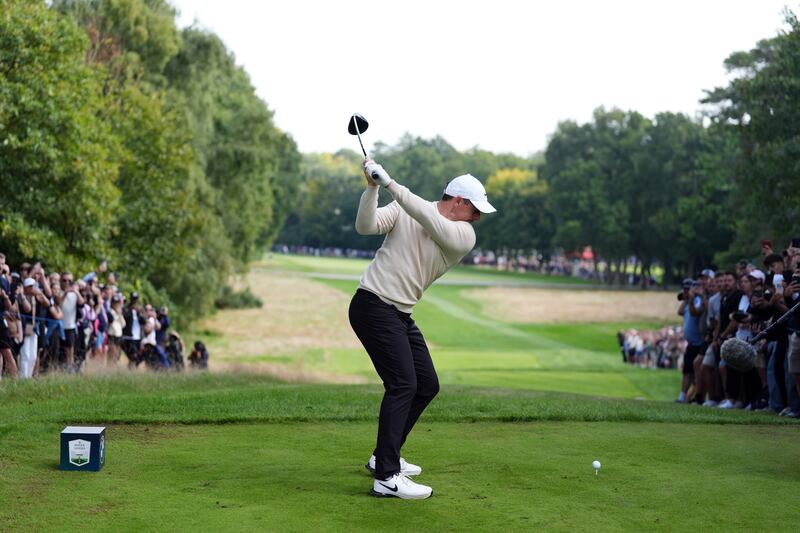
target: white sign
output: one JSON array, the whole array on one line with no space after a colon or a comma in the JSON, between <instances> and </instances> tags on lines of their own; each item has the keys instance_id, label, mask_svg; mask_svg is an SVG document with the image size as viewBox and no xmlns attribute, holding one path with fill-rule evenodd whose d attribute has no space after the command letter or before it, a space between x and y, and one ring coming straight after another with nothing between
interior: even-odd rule
<instances>
[{"instance_id":1,"label":"white sign","mask_svg":"<svg viewBox=\"0 0 800 533\"><path fill-rule=\"evenodd\" d=\"M83 466L89 463L90 457L91 443L88 441L79 439L77 440L73 440L68 442L69 450L69 462L77 466Z\"/></svg>"}]
</instances>

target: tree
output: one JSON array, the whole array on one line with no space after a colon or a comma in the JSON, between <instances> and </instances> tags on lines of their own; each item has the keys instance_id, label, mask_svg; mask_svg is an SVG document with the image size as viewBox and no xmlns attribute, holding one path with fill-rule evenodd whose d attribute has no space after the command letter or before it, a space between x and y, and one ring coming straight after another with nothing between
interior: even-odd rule
<instances>
[{"instance_id":1,"label":"tree","mask_svg":"<svg viewBox=\"0 0 800 533\"><path fill-rule=\"evenodd\" d=\"M48 261L51 266L76 270L96 264L97 259L110 253L110 245L105 230L111 223L120 198L116 188L117 170L114 160L117 144L108 125L96 118L103 110L106 101L102 93L103 70L85 64L83 56L88 40L70 21L47 9L43 2L10 0L4 3L0 26L0 187L0 249L7 253L11 263L33 258Z\"/></svg>"},{"instance_id":2,"label":"tree","mask_svg":"<svg viewBox=\"0 0 800 533\"><path fill-rule=\"evenodd\" d=\"M537 177L536 171L519 168L506 168L498 170L491 175L486 184L487 195L498 211L497 215L487 215L479 221L478 240L478 247L489 250L517 250L529 252L535 250L542 252L549 250L553 226L552 217L547 204L548 185Z\"/></svg>"},{"instance_id":3,"label":"tree","mask_svg":"<svg viewBox=\"0 0 800 533\"><path fill-rule=\"evenodd\" d=\"M382 237L358 235L354 226L359 200L365 186L361 156L349 150L343 150L334 154L308 154L303 157L298 206L289 218L278 240L283 244L362 249L377 248L380 244Z\"/></svg>"},{"instance_id":4,"label":"tree","mask_svg":"<svg viewBox=\"0 0 800 533\"><path fill-rule=\"evenodd\" d=\"M53 9L71 16L85 29L89 38L89 45L86 51L87 63L100 63L107 66L112 74L119 80L132 78L145 80L162 86L164 81L162 73L167 63L180 49L180 35L174 23L175 9L165 0L52 0Z\"/></svg>"},{"instance_id":5,"label":"tree","mask_svg":"<svg viewBox=\"0 0 800 533\"><path fill-rule=\"evenodd\" d=\"M274 126L271 112L257 96L245 71L236 65L234 59L216 35L189 28L183 31L181 51L167 64L165 71L166 78L188 111L188 122L192 137L192 143L198 156L197 165L215 191L214 210L223 222L234 256L242 265L258 256L275 238L292 206L298 189L299 157L294 141Z\"/></svg>"},{"instance_id":6,"label":"tree","mask_svg":"<svg viewBox=\"0 0 800 533\"><path fill-rule=\"evenodd\" d=\"M708 91L704 101L716 107L710 118L720 127L734 129L739 136L741 156L735 169L735 203L739 208L735 214L737 239L730 248L732 252L757 249L758 240L771 236L776 243L786 243L800 231L798 216L800 210L800 112L800 23L794 13L787 9L784 15L788 27L773 38L762 40L750 51L733 53L725 61L725 67L734 77L728 86Z\"/></svg>"}]
</instances>

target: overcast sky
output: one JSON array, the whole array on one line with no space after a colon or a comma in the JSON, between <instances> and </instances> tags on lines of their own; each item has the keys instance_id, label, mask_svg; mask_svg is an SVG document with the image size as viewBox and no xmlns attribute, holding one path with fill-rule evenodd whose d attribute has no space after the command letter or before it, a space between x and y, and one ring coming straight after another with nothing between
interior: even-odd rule
<instances>
[{"instance_id":1,"label":"overcast sky","mask_svg":"<svg viewBox=\"0 0 800 533\"><path fill-rule=\"evenodd\" d=\"M275 114L276 125L293 136L302 152L335 151L343 147L358 149L357 141L345 131L351 113L360 111L371 123L364 138L367 149L378 140L393 145L405 132L428 138L439 134L461 151L475 146L495 152L511 152L525 156L545 148L548 138L561 120L589 121L593 110L599 106L636 110L650 117L663 110L696 114L704 90L727 83L722 61L734 51L751 49L759 39L775 36L784 25L781 13L785 0L604 1L462 0L326 0L169 0L181 11L177 23L182 27L195 23L218 34L250 76L258 94ZM797 12L797 1L787 4Z\"/></svg>"}]
</instances>

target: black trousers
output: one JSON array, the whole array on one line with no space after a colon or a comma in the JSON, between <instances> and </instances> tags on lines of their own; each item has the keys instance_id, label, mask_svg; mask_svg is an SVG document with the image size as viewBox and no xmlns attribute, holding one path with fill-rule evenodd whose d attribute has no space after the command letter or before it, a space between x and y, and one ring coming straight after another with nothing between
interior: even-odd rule
<instances>
[{"instance_id":1,"label":"black trousers","mask_svg":"<svg viewBox=\"0 0 800 533\"><path fill-rule=\"evenodd\" d=\"M419 417L439 391L438 378L423 336L409 314L400 311L366 290L359 289L352 299L349 310L349 317L352 328L364 346L378 374L383 382L385 393L381 404L376 447L374 453L376 460L376 479L385 479L400 471L400 450Z\"/></svg>"}]
</instances>

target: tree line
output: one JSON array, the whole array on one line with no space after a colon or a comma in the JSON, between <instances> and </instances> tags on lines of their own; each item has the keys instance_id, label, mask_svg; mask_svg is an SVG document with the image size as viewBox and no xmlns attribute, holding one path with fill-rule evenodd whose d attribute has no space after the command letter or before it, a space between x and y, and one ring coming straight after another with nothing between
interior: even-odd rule
<instances>
[{"instance_id":1,"label":"tree line","mask_svg":"<svg viewBox=\"0 0 800 533\"><path fill-rule=\"evenodd\" d=\"M0 249L12 264L41 259L49 270L87 272L106 258L126 290L138 290L149 300L171 306L188 318L206 313L220 295L232 274L240 273L272 243L375 249L381 238L356 235L353 225L358 198L364 184L359 153L348 149L332 154L300 154L291 136L275 127L269 106L258 98L247 74L215 34L193 27L177 29L174 9L163 0L1 0L0 5ZM571 251L590 245L618 271L629 257L637 257L637 272L647 274L654 264L662 265L668 281L710 265L726 267L736 258L752 256L760 238L772 238L777 246L798 234L800 121L800 24L788 10L783 31L749 51L732 53L723 63L733 76L727 86L707 90L705 114L697 118L670 112L648 117L634 111L598 108L590 121L558 123L544 152L530 157L494 153L476 148L460 152L440 137L425 139L408 135L394 145L378 144L372 153L394 177L425 198L438 199L450 177L469 172L483 180L499 213L479 221L478 246L487 251Z\"/></svg>"},{"instance_id":2,"label":"tree line","mask_svg":"<svg viewBox=\"0 0 800 533\"><path fill-rule=\"evenodd\" d=\"M240 272L272 242L296 199L300 156L291 137L274 126L270 109L256 94L248 76L215 34L195 28L177 29L174 8L164 0L56 0L50 1L2 0L0 18L0 247L11 264L34 260L42 260L51 271L91 272L101 259L107 259L127 289L143 292L148 300L170 305L189 318L208 312L232 273Z\"/></svg>"},{"instance_id":3,"label":"tree line","mask_svg":"<svg viewBox=\"0 0 800 533\"><path fill-rule=\"evenodd\" d=\"M558 124L543 152L527 158L475 149L459 152L440 137L427 139L407 135L394 146L379 144L372 154L396 179L427 199L439 199L448 180L467 171L483 180L498 214L485 217L479 222L477 246L485 250L549 254L556 250L575 251L589 245L610 266L612 282L631 257L636 257L636 273L649 276L654 265L661 265L667 283L698 272L705 267L729 268L739 258L756 258L760 239L773 239L778 250L800 234L800 74L800 25L794 13L785 11L785 28L774 37L762 40L750 51L732 53L723 63L733 80L726 86L706 91L704 112L696 117L666 112L648 118L637 111L597 108L589 122L564 121ZM304 154L301 166L300 201L290 215L279 238L280 243L349 248L375 248L381 239L356 235L353 225L359 195L364 185L359 154L347 149L334 154Z\"/></svg>"}]
</instances>

